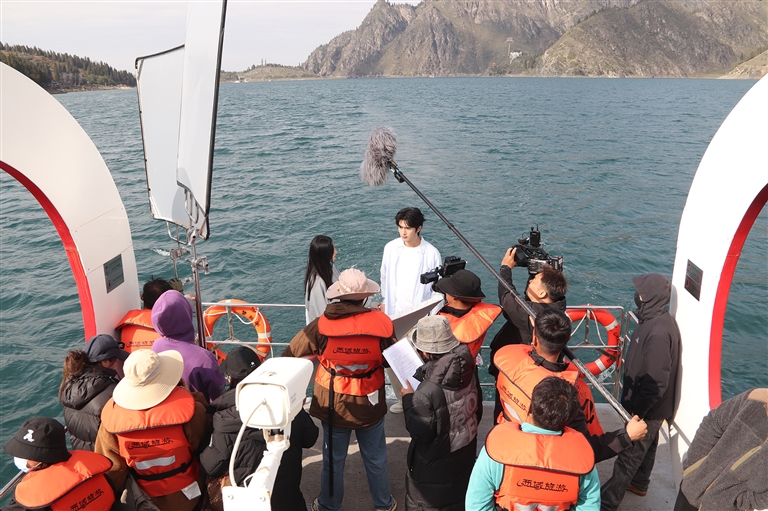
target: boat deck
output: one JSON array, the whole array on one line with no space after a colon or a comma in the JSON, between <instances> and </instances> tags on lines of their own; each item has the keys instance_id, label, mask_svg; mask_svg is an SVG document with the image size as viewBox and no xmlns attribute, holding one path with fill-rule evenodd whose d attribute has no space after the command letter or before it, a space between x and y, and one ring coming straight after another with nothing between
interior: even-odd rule
<instances>
[{"instance_id":1,"label":"boat deck","mask_svg":"<svg viewBox=\"0 0 768 511\"><path fill-rule=\"evenodd\" d=\"M676 495L668 445L668 435L665 424L660 437L659 446L650 489L646 497L640 497L627 492L620 508L624 511L660 511L673 509ZM405 427L403 414L388 413L385 420L388 450L388 457L391 491L398 503L398 509L404 509L406 458L410 437ZM357 511L374 508L369 495L365 472L354 434L350 443L344 476L345 493L342 511ZM305 450L303 475L301 489L309 507L319 491L322 462L322 429L318 440L313 448ZM621 426L621 419L608 404L597 404L598 412L601 423L606 430L615 430ZM492 403L485 402L484 416L480 425L479 438L484 439L492 426L491 418L493 407ZM611 475L613 460L607 460L597 465L601 482L605 482ZM483 445L479 441L478 449Z\"/></svg>"}]
</instances>

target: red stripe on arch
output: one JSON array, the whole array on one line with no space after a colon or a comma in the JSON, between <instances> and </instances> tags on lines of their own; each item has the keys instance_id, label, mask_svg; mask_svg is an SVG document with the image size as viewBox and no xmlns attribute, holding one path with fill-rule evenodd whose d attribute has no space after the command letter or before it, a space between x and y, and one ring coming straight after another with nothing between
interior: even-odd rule
<instances>
[{"instance_id":1,"label":"red stripe on arch","mask_svg":"<svg viewBox=\"0 0 768 511\"><path fill-rule=\"evenodd\" d=\"M30 192L43 208L49 217L57 231L64 246L67 257L75 279L82 311L85 335L86 340L97 333L95 311L87 277L75 243L69 228L55 206L40 188L24 174L12 166L0 160L0 168L18 181Z\"/></svg>"},{"instance_id":2,"label":"red stripe on arch","mask_svg":"<svg viewBox=\"0 0 768 511\"><path fill-rule=\"evenodd\" d=\"M722 401L721 374L722 338L729 293L734 273L746 239L756 219L768 200L768 184L757 195L748 209L737 229L727 254L720 278L713 308L711 328L709 363L709 394L710 408L715 409Z\"/></svg>"}]
</instances>

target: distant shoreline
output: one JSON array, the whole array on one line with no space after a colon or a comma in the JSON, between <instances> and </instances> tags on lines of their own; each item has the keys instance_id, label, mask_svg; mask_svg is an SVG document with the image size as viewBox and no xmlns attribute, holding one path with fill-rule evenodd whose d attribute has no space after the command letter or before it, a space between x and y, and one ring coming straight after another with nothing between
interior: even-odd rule
<instances>
[{"instance_id":1,"label":"distant shoreline","mask_svg":"<svg viewBox=\"0 0 768 511\"><path fill-rule=\"evenodd\" d=\"M259 83L293 81L332 80L371 79L409 79L432 78L569 78L592 79L618 79L613 77L585 77L518 75L498 75L494 76L480 75L451 75L449 76L387 76L353 77L311 77L293 78L289 77L265 79L255 79L242 82L226 79L219 82L228 84L241 83ZM59 88L47 90L51 95L78 92L84 92L110 90L134 89L137 88L123 85L115 86L106 86L90 84L76 87ZM731 76L725 74L717 76L668 77L626 77L626 79L723 79L746 80L760 80L747 75Z\"/></svg>"},{"instance_id":2,"label":"distant shoreline","mask_svg":"<svg viewBox=\"0 0 768 511\"><path fill-rule=\"evenodd\" d=\"M74 92L82 92L95 91L108 90L131 89L137 88L125 85L109 86L104 85L88 84L75 87L60 87L48 89L45 89L48 93L53 95Z\"/></svg>"}]
</instances>

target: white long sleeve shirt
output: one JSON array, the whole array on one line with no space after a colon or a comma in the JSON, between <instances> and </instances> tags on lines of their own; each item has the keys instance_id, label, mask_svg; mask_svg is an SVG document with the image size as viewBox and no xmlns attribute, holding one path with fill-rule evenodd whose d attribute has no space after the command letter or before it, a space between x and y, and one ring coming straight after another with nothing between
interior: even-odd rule
<instances>
[{"instance_id":1,"label":"white long sleeve shirt","mask_svg":"<svg viewBox=\"0 0 768 511\"><path fill-rule=\"evenodd\" d=\"M384 302L386 315L391 316L429 299L433 293L431 284L424 285L420 283L420 275L441 265L442 261L439 251L431 244L422 238L419 246L411 248L405 246L401 237L388 242L384 249L381 268L381 292Z\"/></svg>"}]
</instances>

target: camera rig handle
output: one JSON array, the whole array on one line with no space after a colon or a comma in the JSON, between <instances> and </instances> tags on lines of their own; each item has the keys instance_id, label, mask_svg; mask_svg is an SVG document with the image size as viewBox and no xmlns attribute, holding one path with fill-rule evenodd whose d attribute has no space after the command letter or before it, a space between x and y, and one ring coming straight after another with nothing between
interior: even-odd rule
<instances>
[{"instance_id":1,"label":"camera rig handle","mask_svg":"<svg viewBox=\"0 0 768 511\"><path fill-rule=\"evenodd\" d=\"M532 319L536 319L536 313L512 286L507 283L501 276L458 230L401 171L393 160L389 160L390 170L397 181L401 183L406 182L411 188L427 205L465 245L476 258L484 265L506 290L510 292L513 297ZM570 348L566 347L563 352L567 358L571 361L617 412L626 423L633 418L613 396L597 379L576 356Z\"/></svg>"}]
</instances>

